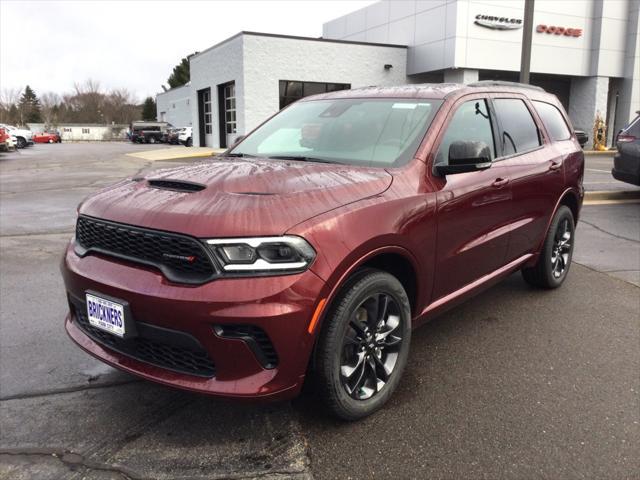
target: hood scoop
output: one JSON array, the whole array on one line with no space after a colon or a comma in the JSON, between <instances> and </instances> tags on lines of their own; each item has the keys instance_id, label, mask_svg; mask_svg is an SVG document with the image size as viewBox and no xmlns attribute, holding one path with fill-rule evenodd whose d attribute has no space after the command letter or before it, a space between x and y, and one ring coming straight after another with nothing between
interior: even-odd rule
<instances>
[{"instance_id":1,"label":"hood scoop","mask_svg":"<svg viewBox=\"0 0 640 480\"><path fill-rule=\"evenodd\" d=\"M198 183L179 180L163 179L152 179L147 182L150 187L155 188L174 191L180 192L191 193L200 191L204 190L206 186Z\"/></svg>"}]
</instances>

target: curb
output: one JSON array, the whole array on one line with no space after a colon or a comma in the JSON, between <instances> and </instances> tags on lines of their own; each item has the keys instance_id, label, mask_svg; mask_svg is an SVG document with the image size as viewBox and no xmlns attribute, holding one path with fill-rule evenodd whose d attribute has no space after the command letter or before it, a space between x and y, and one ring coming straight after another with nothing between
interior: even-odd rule
<instances>
[{"instance_id":1,"label":"curb","mask_svg":"<svg viewBox=\"0 0 640 480\"><path fill-rule=\"evenodd\" d=\"M584 204L624 203L636 203L640 202L640 189L638 190L603 191L589 191L585 192L584 200Z\"/></svg>"},{"instance_id":2,"label":"curb","mask_svg":"<svg viewBox=\"0 0 640 480\"><path fill-rule=\"evenodd\" d=\"M140 158L149 161L159 161L176 160L194 158L206 158L214 156L226 150L224 149L216 149L200 147L196 147L191 149L180 147L170 148L128 153L126 155L131 157Z\"/></svg>"},{"instance_id":3,"label":"curb","mask_svg":"<svg viewBox=\"0 0 640 480\"><path fill-rule=\"evenodd\" d=\"M592 156L591 155L595 156L602 155L608 155L617 153L617 149L613 148L608 150L603 151L591 150L583 150L583 154Z\"/></svg>"}]
</instances>

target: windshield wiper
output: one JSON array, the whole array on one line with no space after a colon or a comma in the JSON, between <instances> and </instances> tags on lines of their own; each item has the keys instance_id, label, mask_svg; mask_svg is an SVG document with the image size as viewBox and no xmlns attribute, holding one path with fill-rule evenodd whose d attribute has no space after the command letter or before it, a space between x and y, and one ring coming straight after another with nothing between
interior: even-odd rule
<instances>
[{"instance_id":1,"label":"windshield wiper","mask_svg":"<svg viewBox=\"0 0 640 480\"><path fill-rule=\"evenodd\" d=\"M323 163L340 163L330 160L312 157L299 155L276 155L274 156L270 156L266 158L273 159L289 160L298 161L303 161Z\"/></svg>"},{"instance_id":2,"label":"windshield wiper","mask_svg":"<svg viewBox=\"0 0 640 480\"><path fill-rule=\"evenodd\" d=\"M237 152L233 152L235 153L229 153L225 155L224 156L224 157L243 158L257 158L257 156L252 154Z\"/></svg>"}]
</instances>

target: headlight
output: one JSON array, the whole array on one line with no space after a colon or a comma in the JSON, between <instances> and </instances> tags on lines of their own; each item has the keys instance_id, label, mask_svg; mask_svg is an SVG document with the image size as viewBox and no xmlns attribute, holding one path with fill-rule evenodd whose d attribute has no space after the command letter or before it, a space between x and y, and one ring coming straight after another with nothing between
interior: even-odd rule
<instances>
[{"instance_id":1,"label":"headlight","mask_svg":"<svg viewBox=\"0 0 640 480\"><path fill-rule=\"evenodd\" d=\"M248 238L214 239L206 240L206 242L225 272L236 273L248 273L255 272L264 273L273 272L292 273L306 270L315 257L316 253L312 247L303 238L295 236L281 236L279 237L254 237Z\"/></svg>"}]
</instances>

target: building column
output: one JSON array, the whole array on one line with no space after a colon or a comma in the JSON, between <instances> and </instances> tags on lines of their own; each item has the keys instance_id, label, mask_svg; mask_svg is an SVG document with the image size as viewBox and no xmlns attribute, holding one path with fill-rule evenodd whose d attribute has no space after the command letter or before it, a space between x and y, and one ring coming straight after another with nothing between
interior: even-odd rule
<instances>
[{"instance_id":1,"label":"building column","mask_svg":"<svg viewBox=\"0 0 640 480\"><path fill-rule=\"evenodd\" d=\"M479 71L475 69L470 69L459 68L455 69L446 69L444 72L444 83L453 83L466 84L478 81L479 77Z\"/></svg>"},{"instance_id":2,"label":"building column","mask_svg":"<svg viewBox=\"0 0 640 480\"><path fill-rule=\"evenodd\" d=\"M609 77L596 76L598 77L575 77L571 79L570 95L569 102L569 111L568 113L574 128L584 130L589 136L591 142L593 139L593 131L596 115L599 113L602 119L606 121L609 84Z\"/></svg>"}]
</instances>

